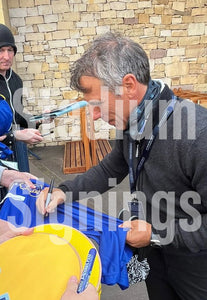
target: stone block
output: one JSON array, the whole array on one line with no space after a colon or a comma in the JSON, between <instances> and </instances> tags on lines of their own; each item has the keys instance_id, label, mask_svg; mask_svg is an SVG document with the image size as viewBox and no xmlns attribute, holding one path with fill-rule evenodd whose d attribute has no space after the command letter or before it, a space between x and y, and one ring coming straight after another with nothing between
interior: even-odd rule
<instances>
[{"instance_id":1,"label":"stone block","mask_svg":"<svg viewBox=\"0 0 207 300\"><path fill-rule=\"evenodd\" d=\"M16 0L7 0L8 6L9 9L14 8L18 8L19 6L19 2Z\"/></svg>"},{"instance_id":2,"label":"stone block","mask_svg":"<svg viewBox=\"0 0 207 300\"><path fill-rule=\"evenodd\" d=\"M145 14L138 14L138 17L139 23L144 24L150 23L149 22L149 15Z\"/></svg>"},{"instance_id":3,"label":"stone block","mask_svg":"<svg viewBox=\"0 0 207 300\"><path fill-rule=\"evenodd\" d=\"M180 16L174 16L176 17L172 17L172 24L181 24L182 22L182 17Z\"/></svg>"},{"instance_id":4,"label":"stone block","mask_svg":"<svg viewBox=\"0 0 207 300\"><path fill-rule=\"evenodd\" d=\"M153 24L160 25L162 21L161 16L151 16L150 19L150 23Z\"/></svg>"},{"instance_id":5,"label":"stone block","mask_svg":"<svg viewBox=\"0 0 207 300\"><path fill-rule=\"evenodd\" d=\"M42 5L38 6L38 11L39 15L44 15L42 16L48 15L52 15L53 13L51 5Z\"/></svg>"},{"instance_id":6,"label":"stone block","mask_svg":"<svg viewBox=\"0 0 207 300\"><path fill-rule=\"evenodd\" d=\"M86 21L82 22L80 22L82 21L78 22L77 21L76 26L82 28L86 28L87 26L88 25Z\"/></svg>"},{"instance_id":7,"label":"stone block","mask_svg":"<svg viewBox=\"0 0 207 300\"><path fill-rule=\"evenodd\" d=\"M192 16L207 15L207 7L203 7L205 6L198 8L193 8L192 11Z\"/></svg>"},{"instance_id":8,"label":"stone block","mask_svg":"<svg viewBox=\"0 0 207 300\"><path fill-rule=\"evenodd\" d=\"M109 31L110 31L110 27L108 26L97 26L96 31L96 32L98 35L103 34Z\"/></svg>"},{"instance_id":9,"label":"stone block","mask_svg":"<svg viewBox=\"0 0 207 300\"><path fill-rule=\"evenodd\" d=\"M200 8L204 7L205 3L206 5L206 0L186 0L186 8L196 8L200 9Z\"/></svg>"},{"instance_id":10,"label":"stone block","mask_svg":"<svg viewBox=\"0 0 207 300\"><path fill-rule=\"evenodd\" d=\"M25 26L25 18L12 18L11 21L11 26L18 27Z\"/></svg>"},{"instance_id":11,"label":"stone block","mask_svg":"<svg viewBox=\"0 0 207 300\"><path fill-rule=\"evenodd\" d=\"M148 7L152 7L152 2L150 1L138 1L138 8L141 9L139 8L144 8L144 9Z\"/></svg>"},{"instance_id":12,"label":"stone block","mask_svg":"<svg viewBox=\"0 0 207 300\"><path fill-rule=\"evenodd\" d=\"M167 56L167 50L165 49L153 49L155 50L151 50L150 54L150 58L153 59L155 59L162 58Z\"/></svg>"},{"instance_id":13,"label":"stone block","mask_svg":"<svg viewBox=\"0 0 207 300\"><path fill-rule=\"evenodd\" d=\"M195 35L199 36L204 34L205 30L205 23L191 23L193 24L189 24L188 31L188 35L190 36L194 35L192 36L197 36Z\"/></svg>"},{"instance_id":14,"label":"stone block","mask_svg":"<svg viewBox=\"0 0 207 300\"><path fill-rule=\"evenodd\" d=\"M39 32L52 32L57 30L57 24L55 23L48 23L46 24L41 24L37 25L39 30Z\"/></svg>"},{"instance_id":15,"label":"stone block","mask_svg":"<svg viewBox=\"0 0 207 300\"><path fill-rule=\"evenodd\" d=\"M85 36L91 35L95 35L96 31L94 27L91 27L87 28L83 28L82 31L84 36L87 35Z\"/></svg>"},{"instance_id":16,"label":"stone block","mask_svg":"<svg viewBox=\"0 0 207 300\"><path fill-rule=\"evenodd\" d=\"M57 25L57 30L67 30L65 29L69 30L73 29L73 22L71 21L72 22L68 21L64 21L62 22L58 22ZM70 34L71 36L71 32L70 30Z\"/></svg>"},{"instance_id":17,"label":"stone block","mask_svg":"<svg viewBox=\"0 0 207 300\"><path fill-rule=\"evenodd\" d=\"M77 39L67 39L66 42L66 46L71 47L77 47L78 45Z\"/></svg>"},{"instance_id":18,"label":"stone block","mask_svg":"<svg viewBox=\"0 0 207 300\"><path fill-rule=\"evenodd\" d=\"M33 61L34 61L34 55L24 55L24 59L26 62Z\"/></svg>"},{"instance_id":19,"label":"stone block","mask_svg":"<svg viewBox=\"0 0 207 300\"><path fill-rule=\"evenodd\" d=\"M26 25L29 25L40 24L44 22L44 20L42 16L29 16L31 17L26 17L25 19Z\"/></svg>"},{"instance_id":20,"label":"stone block","mask_svg":"<svg viewBox=\"0 0 207 300\"><path fill-rule=\"evenodd\" d=\"M180 29L182 30L173 30L172 32L172 36L175 37L182 37L187 36L187 32L188 31L184 30Z\"/></svg>"},{"instance_id":21,"label":"stone block","mask_svg":"<svg viewBox=\"0 0 207 300\"><path fill-rule=\"evenodd\" d=\"M70 91L63 91L63 98L67 100L76 99L78 96L78 92L74 90Z\"/></svg>"},{"instance_id":22,"label":"stone block","mask_svg":"<svg viewBox=\"0 0 207 300\"><path fill-rule=\"evenodd\" d=\"M132 3L128 2L130 3L126 3L126 9L133 10L137 10L138 8L138 3L136 2L130 2Z\"/></svg>"},{"instance_id":23,"label":"stone block","mask_svg":"<svg viewBox=\"0 0 207 300\"><path fill-rule=\"evenodd\" d=\"M54 74L54 78L59 79L63 76L62 75L61 72L55 72Z\"/></svg>"},{"instance_id":24,"label":"stone block","mask_svg":"<svg viewBox=\"0 0 207 300\"><path fill-rule=\"evenodd\" d=\"M60 48L65 47L66 43L65 40L58 40L54 41L49 41L49 47L52 48L56 48L56 49Z\"/></svg>"},{"instance_id":25,"label":"stone block","mask_svg":"<svg viewBox=\"0 0 207 300\"><path fill-rule=\"evenodd\" d=\"M110 10L112 11L106 11L99 13L101 14L101 18L103 19L106 18L106 19L110 18L111 19L116 18L117 14L118 13L114 10Z\"/></svg>"},{"instance_id":26,"label":"stone block","mask_svg":"<svg viewBox=\"0 0 207 300\"><path fill-rule=\"evenodd\" d=\"M51 1L49 0L35 0L35 5L49 5Z\"/></svg>"},{"instance_id":27,"label":"stone block","mask_svg":"<svg viewBox=\"0 0 207 300\"><path fill-rule=\"evenodd\" d=\"M163 17L164 13L165 7L164 5L155 5L154 8L154 14L157 15L162 15Z\"/></svg>"},{"instance_id":28,"label":"stone block","mask_svg":"<svg viewBox=\"0 0 207 300\"><path fill-rule=\"evenodd\" d=\"M32 85L33 88L40 88L44 86L43 80L33 80Z\"/></svg>"},{"instance_id":29,"label":"stone block","mask_svg":"<svg viewBox=\"0 0 207 300\"><path fill-rule=\"evenodd\" d=\"M32 46L32 52L43 52L44 50L44 46L41 44L36 45Z\"/></svg>"},{"instance_id":30,"label":"stone block","mask_svg":"<svg viewBox=\"0 0 207 300\"><path fill-rule=\"evenodd\" d=\"M29 62L27 70L28 73L37 73L37 74L41 73L41 71L42 65L40 63L34 62Z\"/></svg>"},{"instance_id":31,"label":"stone block","mask_svg":"<svg viewBox=\"0 0 207 300\"><path fill-rule=\"evenodd\" d=\"M29 7L34 7L34 0L19 0L19 7L24 7L22 8Z\"/></svg>"},{"instance_id":32,"label":"stone block","mask_svg":"<svg viewBox=\"0 0 207 300\"><path fill-rule=\"evenodd\" d=\"M177 1L175 2L173 2L172 7L173 10L184 12L185 10L185 2Z\"/></svg>"},{"instance_id":33,"label":"stone block","mask_svg":"<svg viewBox=\"0 0 207 300\"><path fill-rule=\"evenodd\" d=\"M134 10L125 10L123 11L117 11L117 17L120 18L134 18L135 16Z\"/></svg>"},{"instance_id":34,"label":"stone block","mask_svg":"<svg viewBox=\"0 0 207 300\"><path fill-rule=\"evenodd\" d=\"M136 18L124 18L124 24L129 25L139 24L138 23L138 19Z\"/></svg>"},{"instance_id":35,"label":"stone block","mask_svg":"<svg viewBox=\"0 0 207 300\"><path fill-rule=\"evenodd\" d=\"M31 46L29 45L24 45L24 49L23 47L24 51L24 53L31 52Z\"/></svg>"},{"instance_id":36,"label":"stone block","mask_svg":"<svg viewBox=\"0 0 207 300\"><path fill-rule=\"evenodd\" d=\"M59 13L65 13L70 11L69 4L68 6L68 1L64 0L66 1L52 1L52 10L54 14Z\"/></svg>"},{"instance_id":37,"label":"stone block","mask_svg":"<svg viewBox=\"0 0 207 300\"><path fill-rule=\"evenodd\" d=\"M65 70L69 70L69 64L67 63L59 63L59 69L60 71Z\"/></svg>"},{"instance_id":38,"label":"stone block","mask_svg":"<svg viewBox=\"0 0 207 300\"><path fill-rule=\"evenodd\" d=\"M86 13L82 13L81 16L81 20L79 21L83 22L87 22L95 20L94 19L94 15L92 14Z\"/></svg>"},{"instance_id":39,"label":"stone block","mask_svg":"<svg viewBox=\"0 0 207 300\"><path fill-rule=\"evenodd\" d=\"M66 85L66 81L63 77L62 79L53 79L53 87L59 87L59 88L67 86Z\"/></svg>"},{"instance_id":40,"label":"stone block","mask_svg":"<svg viewBox=\"0 0 207 300\"><path fill-rule=\"evenodd\" d=\"M189 75L187 76L181 77L180 80L181 85L185 85L198 83L198 77L196 76Z\"/></svg>"},{"instance_id":41,"label":"stone block","mask_svg":"<svg viewBox=\"0 0 207 300\"><path fill-rule=\"evenodd\" d=\"M161 24L164 25L168 25L172 23L172 16L166 15L162 15L161 18Z\"/></svg>"},{"instance_id":42,"label":"stone block","mask_svg":"<svg viewBox=\"0 0 207 300\"><path fill-rule=\"evenodd\" d=\"M69 31L67 30L57 30L52 33L52 38L55 40L64 39L68 39L69 37Z\"/></svg>"},{"instance_id":43,"label":"stone block","mask_svg":"<svg viewBox=\"0 0 207 300\"><path fill-rule=\"evenodd\" d=\"M45 15L44 17L45 23L53 23L58 22L58 15Z\"/></svg>"},{"instance_id":44,"label":"stone block","mask_svg":"<svg viewBox=\"0 0 207 300\"><path fill-rule=\"evenodd\" d=\"M188 75L189 71L189 63L187 62L177 62L167 65L166 66L166 76L170 78L172 77L184 75Z\"/></svg>"},{"instance_id":45,"label":"stone block","mask_svg":"<svg viewBox=\"0 0 207 300\"><path fill-rule=\"evenodd\" d=\"M112 2L110 3L110 7L112 11L115 10L119 11L124 10L126 10L126 3L118 1L114 2Z\"/></svg>"},{"instance_id":46,"label":"stone block","mask_svg":"<svg viewBox=\"0 0 207 300\"><path fill-rule=\"evenodd\" d=\"M167 36L171 36L172 35L172 31L170 30L161 30L160 33L161 38L162 37Z\"/></svg>"},{"instance_id":47,"label":"stone block","mask_svg":"<svg viewBox=\"0 0 207 300\"><path fill-rule=\"evenodd\" d=\"M42 63L42 67L41 71L43 72L47 72L49 69L49 64L45 62Z\"/></svg>"},{"instance_id":48,"label":"stone block","mask_svg":"<svg viewBox=\"0 0 207 300\"><path fill-rule=\"evenodd\" d=\"M43 74L35 74L35 80L44 80L45 79L45 75Z\"/></svg>"},{"instance_id":49,"label":"stone block","mask_svg":"<svg viewBox=\"0 0 207 300\"><path fill-rule=\"evenodd\" d=\"M85 4L73 4L73 11L76 12L86 12L87 10L87 5Z\"/></svg>"},{"instance_id":50,"label":"stone block","mask_svg":"<svg viewBox=\"0 0 207 300\"><path fill-rule=\"evenodd\" d=\"M187 47L186 50L186 57L190 57L188 58L194 57L196 58L201 56L205 56L206 54L206 49L204 49L202 45L198 46L200 45L193 46L193 44L191 47L191 45Z\"/></svg>"},{"instance_id":51,"label":"stone block","mask_svg":"<svg viewBox=\"0 0 207 300\"><path fill-rule=\"evenodd\" d=\"M200 38L199 36L193 36L189 37L184 37L180 39L179 40L179 46L182 46L195 45L199 44Z\"/></svg>"},{"instance_id":52,"label":"stone block","mask_svg":"<svg viewBox=\"0 0 207 300\"><path fill-rule=\"evenodd\" d=\"M42 33L29 33L27 34L26 35L26 41L43 41L44 39L44 34Z\"/></svg>"},{"instance_id":53,"label":"stone block","mask_svg":"<svg viewBox=\"0 0 207 300\"><path fill-rule=\"evenodd\" d=\"M186 50L185 48L171 48L173 49L168 49L167 52L167 57L172 56L172 57L177 56L185 56Z\"/></svg>"},{"instance_id":54,"label":"stone block","mask_svg":"<svg viewBox=\"0 0 207 300\"><path fill-rule=\"evenodd\" d=\"M17 7L19 8L11 8L9 11L10 18L25 17L27 16L27 9L25 8L21 8Z\"/></svg>"}]
</instances>

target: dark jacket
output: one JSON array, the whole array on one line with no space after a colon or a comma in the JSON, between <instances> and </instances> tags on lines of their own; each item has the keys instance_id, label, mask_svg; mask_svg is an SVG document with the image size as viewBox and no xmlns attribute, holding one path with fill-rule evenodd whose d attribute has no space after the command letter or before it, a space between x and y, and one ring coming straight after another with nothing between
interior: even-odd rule
<instances>
[{"instance_id":1,"label":"dark jacket","mask_svg":"<svg viewBox=\"0 0 207 300\"><path fill-rule=\"evenodd\" d=\"M174 251L174 247L182 249L185 251L197 252L204 249L207 250L207 167L207 110L187 100L178 99L174 111L162 128L162 135L168 138L157 136L151 150L149 157L145 163L143 168L137 181L138 198L144 202L146 216L146 220L152 224L154 232L164 238L165 230L158 226L162 222L171 232L173 237L169 244L164 248L168 251ZM102 160L98 166L92 168L82 175L78 176L72 181L65 181L59 186L64 192L72 190L72 200L80 200L79 193L81 191L89 192L94 191L102 193L109 189L108 182L108 178L117 178L117 185L129 174L129 132L127 129L123 134L123 140L117 140L114 149ZM139 147L139 153L142 153L147 139L133 142L133 148L134 168L135 170L140 156L136 158L136 148ZM169 89L166 85L160 96L160 100L169 100L171 94ZM159 114L158 106L153 113L153 123ZM194 231L188 230L191 225L194 225Z\"/></svg>"},{"instance_id":2,"label":"dark jacket","mask_svg":"<svg viewBox=\"0 0 207 300\"><path fill-rule=\"evenodd\" d=\"M26 115L23 112L22 96L22 92L23 84L21 78L11 69L9 69L6 73L6 78L0 74L0 94L1 94L5 97L13 112L14 120L13 118L13 123L16 124L20 125L20 127L27 128L28 126L27 122L25 118Z\"/></svg>"}]
</instances>

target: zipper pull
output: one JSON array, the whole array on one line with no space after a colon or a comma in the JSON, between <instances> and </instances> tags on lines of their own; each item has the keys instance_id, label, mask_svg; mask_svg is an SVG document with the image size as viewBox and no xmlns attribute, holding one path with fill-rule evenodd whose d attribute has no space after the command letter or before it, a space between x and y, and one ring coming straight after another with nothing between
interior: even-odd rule
<instances>
[{"instance_id":1,"label":"zipper pull","mask_svg":"<svg viewBox=\"0 0 207 300\"><path fill-rule=\"evenodd\" d=\"M139 142L137 142L136 147L136 154L135 155L137 159L139 156Z\"/></svg>"}]
</instances>

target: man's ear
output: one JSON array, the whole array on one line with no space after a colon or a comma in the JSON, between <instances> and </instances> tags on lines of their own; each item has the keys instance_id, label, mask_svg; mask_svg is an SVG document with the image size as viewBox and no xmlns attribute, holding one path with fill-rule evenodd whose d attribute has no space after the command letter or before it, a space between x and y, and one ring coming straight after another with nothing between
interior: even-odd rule
<instances>
[{"instance_id":1,"label":"man's ear","mask_svg":"<svg viewBox=\"0 0 207 300\"><path fill-rule=\"evenodd\" d=\"M129 73L130 74L127 74L123 77L122 82L123 87L124 91L124 92L129 98L134 99L134 95L136 94L137 89L137 85L138 83L135 76L133 74Z\"/></svg>"}]
</instances>

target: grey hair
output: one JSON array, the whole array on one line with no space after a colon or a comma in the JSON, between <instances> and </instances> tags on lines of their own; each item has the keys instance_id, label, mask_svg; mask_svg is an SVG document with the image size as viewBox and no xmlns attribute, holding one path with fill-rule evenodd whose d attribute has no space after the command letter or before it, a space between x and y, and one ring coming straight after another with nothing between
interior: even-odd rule
<instances>
[{"instance_id":1,"label":"grey hair","mask_svg":"<svg viewBox=\"0 0 207 300\"><path fill-rule=\"evenodd\" d=\"M71 68L71 87L79 91L84 92L84 91L80 84L80 80L81 76L89 76L97 78L103 82L111 91L115 91L115 88L122 85L122 80L125 75L130 73L133 74L140 83L147 85L150 79L149 61L146 53L140 45L129 38L121 36L119 33L113 33L109 32L95 39L90 47L86 51L81 58L76 61Z\"/></svg>"}]
</instances>

